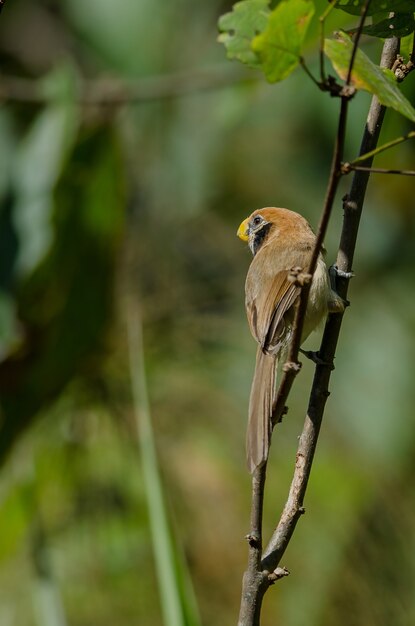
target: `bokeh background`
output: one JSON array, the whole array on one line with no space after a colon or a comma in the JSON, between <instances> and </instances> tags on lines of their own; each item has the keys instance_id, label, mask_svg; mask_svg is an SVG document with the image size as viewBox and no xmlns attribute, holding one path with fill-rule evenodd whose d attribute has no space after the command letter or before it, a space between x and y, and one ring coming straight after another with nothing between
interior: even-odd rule
<instances>
[{"instance_id":1,"label":"bokeh background","mask_svg":"<svg viewBox=\"0 0 415 626\"><path fill-rule=\"evenodd\" d=\"M191 608L184 622L209 626L235 623L247 553L244 537L249 525L250 481L244 462L245 422L255 347L246 325L243 290L250 253L234 236L238 225L255 207L278 205L302 212L315 226L323 203L339 103L318 91L300 70L283 83L270 87L258 76L226 60L223 48L216 41L218 16L231 8L230 2L69 0L9 0L0 17L0 409L0 625L7 626L161 625L177 623L162 616L164 603L154 552L167 560L153 497L161 484L181 581L181 593ZM270 590L264 602L263 623L291 626L405 626L415 623L415 462L415 413L414 182L410 177L372 176L363 217L350 292L351 307L346 313L324 422L306 501L306 512L282 561L292 574ZM266 537L277 522L289 485L313 369L306 362L290 401L290 412L276 432L270 461L265 518ZM360 93L351 104L346 157L356 156L370 97ZM376 165L415 169L414 146L408 142L379 157ZM341 198L351 180L343 182L326 242L329 262L335 259L342 217ZM407 121L389 111L381 142L411 130ZM317 20L309 33L309 65L317 69ZM348 17L332 14L326 29L350 22ZM415 101L413 76L403 86L408 99ZM366 49L377 59L381 43L368 40ZM160 474L153 464L150 417ZM315 334L307 343L316 349L320 338Z\"/></svg>"}]
</instances>

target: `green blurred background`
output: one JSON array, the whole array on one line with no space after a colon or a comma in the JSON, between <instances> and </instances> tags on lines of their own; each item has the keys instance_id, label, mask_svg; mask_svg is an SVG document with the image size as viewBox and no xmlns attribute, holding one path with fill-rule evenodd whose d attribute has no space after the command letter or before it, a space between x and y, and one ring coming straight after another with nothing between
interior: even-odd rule
<instances>
[{"instance_id":1,"label":"green blurred background","mask_svg":"<svg viewBox=\"0 0 415 626\"><path fill-rule=\"evenodd\" d=\"M181 570L186 562L203 625L235 624L247 551L244 538L249 524L250 482L244 459L245 422L255 349L246 324L243 291L250 253L234 236L238 225L255 207L278 205L301 212L316 226L324 197L339 103L318 91L301 71L274 87L226 60L223 48L216 41L218 16L232 7L229 2L69 0L9 0L0 17L0 357L1 422L0 427L0 626L162 625L162 595L153 552L159 540L149 513L149 484L137 433L137 419L151 415L166 504ZM414 179L375 176L371 180L361 228L350 295L352 306L346 313L322 433L305 504L306 510L283 561L292 573L266 595L263 626L404 625L415 624L415 500L412 487L415 476L415 410ZM269 535L278 519L288 489L313 369L306 362L290 401L290 411L274 438L266 495L265 536ZM360 93L351 104L346 157L351 159L357 152L370 98ZM378 158L376 165L414 169L414 144L406 143ZM351 179L345 179L326 240L329 262L335 259L342 214L340 199ZM381 142L411 129L405 120L391 111L386 119ZM309 38L310 66L317 69L317 23L315 19ZM415 89L412 74L403 90L414 103ZM344 23L348 16L333 15L327 29ZM370 41L367 49L377 59L381 43ZM320 337L313 335L307 345L316 348ZM131 379L139 391L134 402Z\"/></svg>"}]
</instances>

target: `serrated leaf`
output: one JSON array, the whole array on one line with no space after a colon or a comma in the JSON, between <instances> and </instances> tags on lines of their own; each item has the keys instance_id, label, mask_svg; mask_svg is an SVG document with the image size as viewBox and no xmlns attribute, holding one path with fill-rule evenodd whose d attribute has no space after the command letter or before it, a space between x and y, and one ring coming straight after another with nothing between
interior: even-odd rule
<instances>
[{"instance_id":1,"label":"serrated leaf","mask_svg":"<svg viewBox=\"0 0 415 626\"><path fill-rule=\"evenodd\" d=\"M362 31L365 34L381 38L389 38L394 36L399 37L404 37L415 31L415 22L413 13L394 13L392 16L377 22L371 25L364 27Z\"/></svg>"},{"instance_id":2,"label":"serrated leaf","mask_svg":"<svg viewBox=\"0 0 415 626\"><path fill-rule=\"evenodd\" d=\"M225 14L219 19L218 26L221 33L218 37L218 41L224 44L227 51L227 57L230 59L237 59L250 67L256 68L260 66L260 62L257 56L251 47L252 39L259 33L265 29L270 12L268 6L270 0L243 0L234 4L233 11Z\"/></svg>"},{"instance_id":3,"label":"serrated leaf","mask_svg":"<svg viewBox=\"0 0 415 626\"><path fill-rule=\"evenodd\" d=\"M414 11L414 0L372 0L370 3L367 15L373 15L377 13L384 12L409 13ZM340 0L336 3L335 8L340 9L350 14L357 15L361 15L366 3L366 0Z\"/></svg>"},{"instance_id":4,"label":"serrated leaf","mask_svg":"<svg viewBox=\"0 0 415 626\"><path fill-rule=\"evenodd\" d=\"M390 70L385 70L376 65L359 49L357 49L351 80L352 84L358 89L364 90L376 95L381 103L386 106L393 108L415 123L415 110L399 89L395 76ZM326 39L324 50L326 55L328 56L340 78L346 79L353 47L351 39L344 33L338 33L337 39Z\"/></svg>"},{"instance_id":5,"label":"serrated leaf","mask_svg":"<svg viewBox=\"0 0 415 626\"><path fill-rule=\"evenodd\" d=\"M270 83L283 80L294 70L299 63L301 55L302 45L311 19L314 13L314 4L309 0L282 0L270 14L267 26L264 31L253 40L252 47L261 60L261 67Z\"/></svg>"}]
</instances>

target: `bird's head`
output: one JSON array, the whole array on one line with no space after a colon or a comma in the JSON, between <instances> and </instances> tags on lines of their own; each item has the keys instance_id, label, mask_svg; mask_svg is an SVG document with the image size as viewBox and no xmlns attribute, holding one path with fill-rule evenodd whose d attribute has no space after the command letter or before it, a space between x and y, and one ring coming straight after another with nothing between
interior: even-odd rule
<instances>
[{"instance_id":1,"label":"bird's head","mask_svg":"<svg viewBox=\"0 0 415 626\"><path fill-rule=\"evenodd\" d=\"M275 221L275 217L271 213L274 209L261 209L255 211L241 223L237 231L237 235L242 241L247 242L253 255L255 255L266 240Z\"/></svg>"},{"instance_id":2,"label":"bird's head","mask_svg":"<svg viewBox=\"0 0 415 626\"><path fill-rule=\"evenodd\" d=\"M254 256L264 245L272 240L277 239L286 246L295 246L298 241L305 242L308 246L310 238L314 241L314 235L308 222L299 214L285 208L267 207L255 211L239 225L237 236L248 244Z\"/></svg>"}]
</instances>

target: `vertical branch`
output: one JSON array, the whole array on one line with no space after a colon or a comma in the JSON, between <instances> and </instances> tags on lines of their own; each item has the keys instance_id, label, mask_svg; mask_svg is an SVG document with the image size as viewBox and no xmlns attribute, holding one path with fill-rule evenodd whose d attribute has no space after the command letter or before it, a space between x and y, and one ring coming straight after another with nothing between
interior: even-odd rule
<instances>
[{"instance_id":1,"label":"vertical branch","mask_svg":"<svg viewBox=\"0 0 415 626\"><path fill-rule=\"evenodd\" d=\"M256 469L252 476L251 526L250 532L247 536L249 547L248 566L243 579L243 585L238 625L241 626L247 625L258 626L260 622L260 614L262 598L269 585L267 578L267 573L264 574L261 570L262 546L262 524L264 491L266 475L266 464Z\"/></svg>"},{"instance_id":2,"label":"vertical branch","mask_svg":"<svg viewBox=\"0 0 415 626\"><path fill-rule=\"evenodd\" d=\"M330 377L343 315L335 314L329 316L325 329L320 350L321 364L317 365L310 395L308 410L298 447L294 474L288 498L281 518L264 553L262 565L264 570L273 571L278 565L285 551L300 516L317 442L328 392ZM340 270L338 293L345 299L347 295L348 277L341 274L351 272L361 214L370 172L359 172L354 175L349 194L343 199L344 217L337 261L337 265ZM386 108L380 104L377 98L373 96L359 154L365 154L375 149L378 140ZM381 61L381 67L391 67L398 51L398 39L392 38L385 41ZM373 159L373 155L366 162L369 166Z\"/></svg>"},{"instance_id":3,"label":"vertical branch","mask_svg":"<svg viewBox=\"0 0 415 626\"><path fill-rule=\"evenodd\" d=\"M310 395L308 411L297 451L295 470L287 501L278 524L265 551L263 561L258 564L258 557L261 553L262 539L262 515L263 495L266 473L266 464L255 471L252 481L251 533L247 536L250 546L248 569L244 574L239 626L259 626L262 599L268 587L281 575L277 568L303 511L303 503L317 443L326 401L329 394L328 389L334 356L343 314L330 315L326 326L320 351L321 364L317 365ZM341 165L345 138L348 103L353 92L350 83L353 64L359 39L370 2L367 0L360 23L349 67L347 81L341 93L341 106L329 181L323 210L317 233L316 242L307 272L309 280L302 287L299 305L295 315L293 336L273 410L273 424L277 423L283 414L286 400L299 367L298 354L311 282L327 228L340 178L342 174ZM350 192L344 200L344 219L337 261L339 272L339 294L346 299L349 274L351 269L361 213L370 172L355 172ZM360 154L364 154L376 148L385 110L374 96L370 109L361 147ZM381 67L392 67L400 43L394 38L385 42L381 62ZM363 162L370 165L373 158Z\"/></svg>"},{"instance_id":4,"label":"vertical branch","mask_svg":"<svg viewBox=\"0 0 415 626\"><path fill-rule=\"evenodd\" d=\"M370 174L366 171L357 171L353 177L349 194L343 199L344 219L337 261L338 268L345 272L351 271L363 203ZM386 109L379 101L375 95L371 103L360 150L361 155L371 152L376 148ZM380 65L384 68L391 68L399 49L399 39L391 38L386 40L383 48ZM339 276L338 292L344 299L347 295L347 287L348 281ZM367 168L371 166L374 156L369 156L363 163Z\"/></svg>"}]
</instances>

